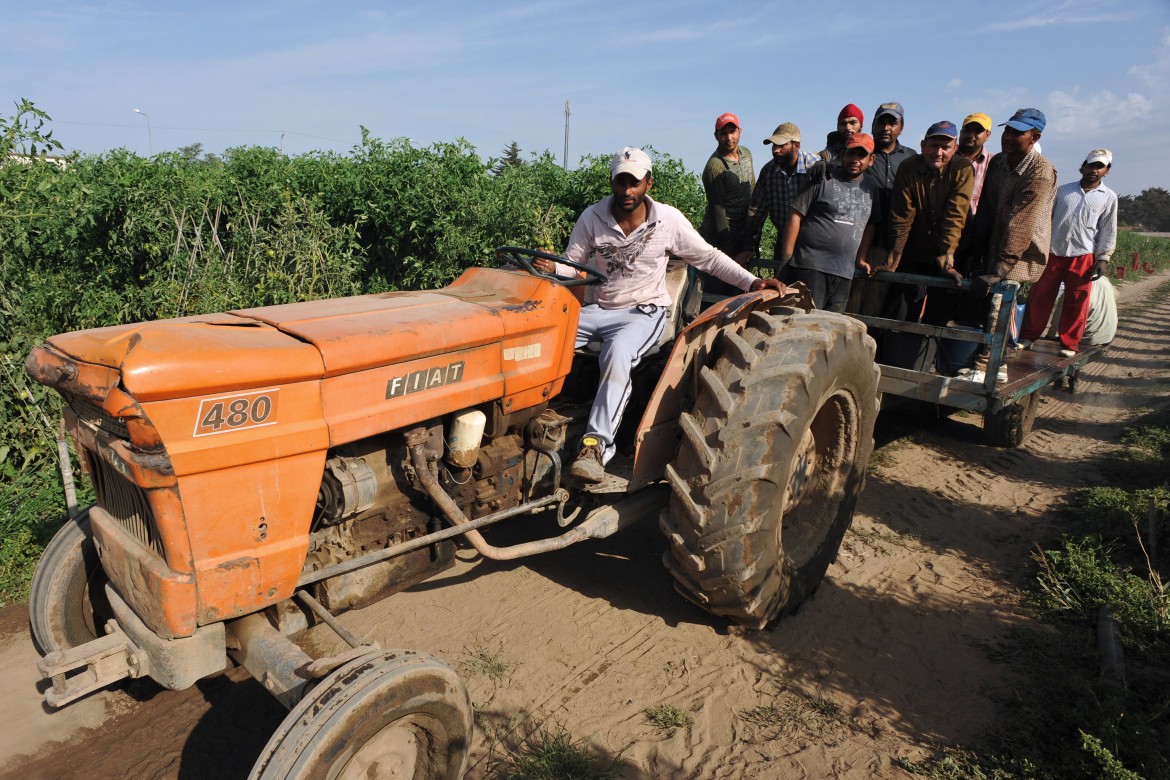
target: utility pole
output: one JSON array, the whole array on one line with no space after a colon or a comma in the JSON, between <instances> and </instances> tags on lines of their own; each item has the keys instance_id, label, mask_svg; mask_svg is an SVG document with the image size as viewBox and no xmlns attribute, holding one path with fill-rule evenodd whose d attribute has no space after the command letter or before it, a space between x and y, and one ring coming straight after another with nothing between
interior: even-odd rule
<instances>
[{"instance_id":1,"label":"utility pole","mask_svg":"<svg viewBox=\"0 0 1170 780\"><path fill-rule=\"evenodd\" d=\"M137 108L133 108L133 112L143 116L146 120L148 132L148 147L151 157L153 157L153 144L152 139L151 124L149 115Z\"/></svg>"},{"instance_id":2,"label":"utility pole","mask_svg":"<svg viewBox=\"0 0 1170 780\"><path fill-rule=\"evenodd\" d=\"M566 100L564 109L565 117L564 154L563 152L563 169L567 171L568 167L569 130L570 125L571 107L570 102Z\"/></svg>"}]
</instances>

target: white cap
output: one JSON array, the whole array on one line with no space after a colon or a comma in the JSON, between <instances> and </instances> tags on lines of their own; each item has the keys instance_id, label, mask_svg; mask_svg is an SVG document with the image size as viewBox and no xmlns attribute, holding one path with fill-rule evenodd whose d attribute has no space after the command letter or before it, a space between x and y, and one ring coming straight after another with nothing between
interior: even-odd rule
<instances>
[{"instance_id":1,"label":"white cap","mask_svg":"<svg viewBox=\"0 0 1170 780\"><path fill-rule=\"evenodd\" d=\"M625 147L615 155L611 163L611 179L622 173L629 173L638 180L642 180L652 169L651 159L648 154L639 148L631 147Z\"/></svg>"},{"instance_id":2,"label":"white cap","mask_svg":"<svg viewBox=\"0 0 1170 780\"><path fill-rule=\"evenodd\" d=\"M1084 164L1090 164L1098 162L1103 163L1106 167L1111 166L1112 158L1112 154L1109 149L1093 149L1085 158Z\"/></svg>"}]
</instances>

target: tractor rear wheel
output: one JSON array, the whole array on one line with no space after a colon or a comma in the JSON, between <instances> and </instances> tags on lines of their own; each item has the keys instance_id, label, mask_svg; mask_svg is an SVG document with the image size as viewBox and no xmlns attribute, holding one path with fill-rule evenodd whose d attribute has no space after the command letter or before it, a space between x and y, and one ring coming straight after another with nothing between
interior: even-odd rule
<instances>
[{"instance_id":1,"label":"tractor rear wheel","mask_svg":"<svg viewBox=\"0 0 1170 780\"><path fill-rule=\"evenodd\" d=\"M36 567L30 588L29 609L31 635L38 650L42 655L79 646L104 634L104 624L113 614L104 593L106 578L94 546L88 511L85 510L62 526L48 543Z\"/></svg>"},{"instance_id":2,"label":"tractor rear wheel","mask_svg":"<svg viewBox=\"0 0 1170 780\"><path fill-rule=\"evenodd\" d=\"M767 314L754 312L742 332L725 331L721 338L721 354L712 368L703 367L694 408L680 417L681 441L677 461L666 469L672 497L659 522L671 545L663 559L676 580L676 589L704 609L751 628L762 628L770 621L798 607L819 584L838 551L864 481L879 399L874 343L861 323L842 315L778 308Z\"/></svg>"},{"instance_id":3,"label":"tractor rear wheel","mask_svg":"<svg viewBox=\"0 0 1170 780\"><path fill-rule=\"evenodd\" d=\"M282 780L388 778L459 780L466 766L472 733L472 712L467 691L455 673L435 657L420 652L393 650L370 652L341 667L325 679L294 707L265 747L250 776L254 780Z\"/></svg>"}]
</instances>

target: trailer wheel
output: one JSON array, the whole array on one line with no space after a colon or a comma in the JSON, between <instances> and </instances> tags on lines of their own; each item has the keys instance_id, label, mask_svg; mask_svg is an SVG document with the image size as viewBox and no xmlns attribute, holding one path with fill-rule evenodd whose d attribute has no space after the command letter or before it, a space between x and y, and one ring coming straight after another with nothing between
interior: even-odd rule
<instances>
[{"instance_id":1,"label":"trailer wheel","mask_svg":"<svg viewBox=\"0 0 1170 780\"><path fill-rule=\"evenodd\" d=\"M466 766L472 731L472 712L467 691L453 670L429 654L404 650L370 652L341 667L316 686L291 711L265 747L250 776L254 780L394 778L459 780Z\"/></svg>"},{"instance_id":2,"label":"trailer wheel","mask_svg":"<svg viewBox=\"0 0 1170 780\"><path fill-rule=\"evenodd\" d=\"M864 482L879 399L875 346L862 323L831 313L776 309L771 314L752 313L742 332L725 331L721 338L721 354L713 368L702 368L694 409L680 416L681 440L678 459L665 470L673 492L659 522L671 545L663 560L675 579L676 589L700 607L751 628L763 628L768 622L798 607L815 589L836 556Z\"/></svg>"},{"instance_id":3,"label":"trailer wheel","mask_svg":"<svg viewBox=\"0 0 1170 780\"><path fill-rule=\"evenodd\" d=\"M30 628L34 643L42 655L79 646L104 634L103 626L112 613L104 592L106 578L94 546L88 510L84 510L77 517L66 522L51 539L37 564L30 587L29 604Z\"/></svg>"},{"instance_id":4,"label":"trailer wheel","mask_svg":"<svg viewBox=\"0 0 1170 780\"><path fill-rule=\"evenodd\" d=\"M992 445L1009 448L1019 447L1031 432L1039 404L1039 393L1031 393L995 412L986 412L984 416L984 425L986 437Z\"/></svg>"}]
</instances>

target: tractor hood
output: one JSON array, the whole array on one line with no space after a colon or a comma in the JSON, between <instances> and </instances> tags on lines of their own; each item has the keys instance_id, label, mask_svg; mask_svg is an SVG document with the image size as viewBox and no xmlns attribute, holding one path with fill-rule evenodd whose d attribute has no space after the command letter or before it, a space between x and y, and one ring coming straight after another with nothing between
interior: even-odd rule
<instances>
[{"instance_id":1,"label":"tractor hood","mask_svg":"<svg viewBox=\"0 0 1170 780\"><path fill-rule=\"evenodd\" d=\"M472 268L448 288L430 292L397 292L299 303L79 331L48 338L47 347L69 359L119 370L123 389L140 402L196 396L326 378L501 341L510 329L524 322L527 310L535 313L542 308L532 297L556 287L525 274Z\"/></svg>"}]
</instances>

